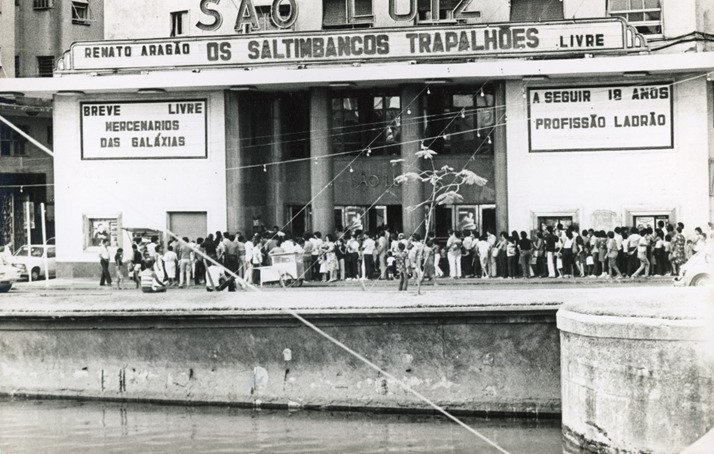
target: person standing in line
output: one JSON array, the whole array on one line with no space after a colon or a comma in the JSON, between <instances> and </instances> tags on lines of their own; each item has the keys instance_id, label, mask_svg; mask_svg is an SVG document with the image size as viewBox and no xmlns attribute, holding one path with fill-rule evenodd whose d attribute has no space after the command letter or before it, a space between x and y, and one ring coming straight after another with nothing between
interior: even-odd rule
<instances>
[{"instance_id":1,"label":"person standing in line","mask_svg":"<svg viewBox=\"0 0 714 454\"><path fill-rule=\"evenodd\" d=\"M491 246L488 240L488 234L482 234L480 239L477 244L477 250L480 262L481 268L481 278L489 278L491 274Z\"/></svg>"},{"instance_id":2,"label":"person standing in line","mask_svg":"<svg viewBox=\"0 0 714 454\"><path fill-rule=\"evenodd\" d=\"M205 279L205 270L206 268L204 239L199 237L195 242L189 242L189 246L192 251L191 256L191 270L193 274L193 280L195 285L198 286L203 284Z\"/></svg>"},{"instance_id":3,"label":"person standing in line","mask_svg":"<svg viewBox=\"0 0 714 454\"><path fill-rule=\"evenodd\" d=\"M246 259L246 252L245 239L242 234L238 233L236 239L236 246L238 257L238 275L241 279L245 279ZM302 259L302 255L298 258Z\"/></svg>"},{"instance_id":4,"label":"person standing in line","mask_svg":"<svg viewBox=\"0 0 714 454\"><path fill-rule=\"evenodd\" d=\"M573 277L574 255L573 251L574 241L573 233L569 228L565 233L565 239L562 246L561 253L562 251L563 273L563 277L569 278Z\"/></svg>"},{"instance_id":5,"label":"person standing in line","mask_svg":"<svg viewBox=\"0 0 714 454\"><path fill-rule=\"evenodd\" d=\"M606 253L608 261L609 269L609 276L610 278L614 277L615 272L618 279L622 278L623 276L617 264L618 253L618 249L617 242L615 239L615 235L613 231L609 231L607 234L606 249Z\"/></svg>"},{"instance_id":6,"label":"person standing in line","mask_svg":"<svg viewBox=\"0 0 714 454\"><path fill-rule=\"evenodd\" d=\"M112 285L112 281L111 276L109 272L109 266L110 254L108 248L108 241L105 239L101 241L99 249L99 255L101 271L100 286Z\"/></svg>"},{"instance_id":7,"label":"person standing in line","mask_svg":"<svg viewBox=\"0 0 714 454\"><path fill-rule=\"evenodd\" d=\"M237 275L239 267L238 252L238 245L233 235L229 234L224 236L224 264L227 269L233 273Z\"/></svg>"},{"instance_id":8,"label":"person standing in line","mask_svg":"<svg viewBox=\"0 0 714 454\"><path fill-rule=\"evenodd\" d=\"M653 250L653 254L656 265L656 275L664 276L666 272L666 257L665 250L664 231L660 229L657 229L655 237L654 245Z\"/></svg>"},{"instance_id":9,"label":"person standing in line","mask_svg":"<svg viewBox=\"0 0 714 454\"><path fill-rule=\"evenodd\" d=\"M457 279L461 277L461 256L462 242L459 233L455 231L452 231L446 245L449 268L450 279Z\"/></svg>"},{"instance_id":10,"label":"person standing in line","mask_svg":"<svg viewBox=\"0 0 714 454\"><path fill-rule=\"evenodd\" d=\"M384 281L387 277L387 266L386 262L387 254L389 247L389 233L386 229L378 238L376 253L377 252L378 261L380 269L380 274L379 279Z\"/></svg>"},{"instance_id":11,"label":"person standing in line","mask_svg":"<svg viewBox=\"0 0 714 454\"><path fill-rule=\"evenodd\" d=\"M557 239L556 235L553 232L553 227L548 225L546 229L545 242L545 248L547 264L548 276L550 278L556 278L555 265L555 254Z\"/></svg>"},{"instance_id":12,"label":"person standing in line","mask_svg":"<svg viewBox=\"0 0 714 454\"><path fill-rule=\"evenodd\" d=\"M313 244L310 240L313 236L307 232L303 234L302 250L303 248L303 260L304 274L303 279L306 281L311 281L313 277L312 275L313 251Z\"/></svg>"},{"instance_id":13,"label":"person standing in line","mask_svg":"<svg viewBox=\"0 0 714 454\"><path fill-rule=\"evenodd\" d=\"M517 273L518 261L518 250L517 245L519 238L517 232L513 231L510 236L505 237L506 243L507 274L509 279L515 279Z\"/></svg>"},{"instance_id":14,"label":"person standing in line","mask_svg":"<svg viewBox=\"0 0 714 454\"><path fill-rule=\"evenodd\" d=\"M637 257L640 263L640 265L636 271L631 275L632 279L634 279L641 275L644 271L644 277L649 279L650 263L647 252L650 242L647 232L644 228L640 232L640 239L638 240L637 251Z\"/></svg>"},{"instance_id":15,"label":"person standing in line","mask_svg":"<svg viewBox=\"0 0 714 454\"><path fill-rule=\"evenodd\" d=\"M346 278L346 270L345 265L346 247L344 241L343 236L339 236L335 242L335 253L336 259L338 263L339 273L339 279L345 282Z\"/></svg>"},{"instance_id":16,"label":"person standing in line","mask_svg":"<svg viewBox=\"0 0 714 454\"><path fill-rule=\"evenodd\" d=\"M490 276L494 278L498 276L498 262L499 250L497 246L498 241L496 236L492 233L487 231L487 242L489 243L490 249L489 265L490 269Z\"/></svg>"},{"instance_id":17,"label":"person standing in line","mask_svg":"<svg viewBox=\"0 0 714 454\"><path fill-rule=\"evenodd\" d=\"M365 272L364 277L367 279L373 279L375 266L374 261L374 252L376 245L375 241L369 233L364 233L364 239L362 243L362 250Z\"/></svg>"},{"instance_id":18,"label":"person standing in line","mask_svg":"<svg viewBox=\"0 0 714 454\"><path fill-rule=\"evenodd\" d=\"M178 257L171 245L169 245L166 252L163 257L164 265L168 279L167 285L171 287L176 284L175 278L176 280L177 271Z\"/></svg>"},{"instance_id":19,"label":"person standing in line","mask_svg":"<svg viewBox=\"0 0 714 454\"><path fill-rule=\"evenodd\" d=\"M132 279L135 283L137 289L140 288L140 279L139 275L142 269L142 258L141 254L138 249L138 245L136 243L132 243L132 248L131 271Z\"/></svg>"},{"instance_id":20,"label":"person standing in line","mask_svg":"<svg viewBox=\"0 0 714 454\"><path fill-rule=\"evenodd\" d=\"M547 272L545 268L544 256L545 246L542 233L538 231L532 231L532 245L533 257L532 261L535 265L533 277L545 277Z\"/></svg>"},{"instance_id":21,"label":"person standing in line","mask_svg":"<svg viewBox=\"0 0 714 454\"><path fill-rule=\"evenodd\" d=\"M117 286L117 290L122 290L122 283L124 280L124 274L125 272L123 260L123 248L118 248L116 253L114 257L115 266L116 270L115 270Z\"/></svg>"},{"instance_id":22,"label":"person standing in line","mask_svg":"<svg viewBox=\"0 0 714 454\"><path fill-rule=\"evenodd\" d=\"M420 252L421 272L416 274L421 276L421 283L425 280L433 280L435 287L437 284L435 270L435 252L433 239L428 238L425 245Z\"/></svg>"},{"instance_id":23,"label":"person standing in line","mask_svg":"<svg viewBox=\"0 0 714 454\"><path fill-rule=\"evenodd\" d=\"M609 260L608 241L608 234L601 230L597 233L598 239L597 247L599 251L598 255L600 263L600 267L601 273L597 276L602 277L607 277L612 274L608 269ZM618 245L615 233L613 231L613 238L617 247L618 255L616 262L621 261L623 255L621 249L625 243L624 237L619 246Z\"/></svg>"},{"instance_id":24,"label":"person standing in line","mask_svg":"<svg viewBox=\"0 0 714 454\"><path fill-rule=\"evenodd\" d=\"M528 239L526 231L520 231L520 239L518 243L518 246L520 250L520 261L522 270L522 274L525 279L530 279L533 274L531 267L531 259L532 255L533 243L530 239Z\"/></svg>"},{"instance_id":25,"label":"person standing in line","mask_svg":"<svg viewBox=\"0 0 714 454\"><path fill-rule=\"evenodd\" d=\"M593 231L590 232L589 243L590 256L592 259L592 266L589 272L591 278L597 278L601 274L600 269L601 266L600 261L599 234L600 233Z\"/></svg>"},{"instance_id":26,"label":"person standing in line","mask_svg":"<svg viewBox=\"0 0 714 454\"><path fill-rule=\"evenodd\" d=\"M473 257L474 253L475 241L471 230L464 230L462 235L462 246L461 267L462 272L464 277L474 277L473 264Z\"/></svg>"},{"instance_id":27,"label":"person standing in line","mask_svg":"<svg viewBox=\"0 0 714 454\"><path fill-rule=\"evenodd\" d=\"M395 265L399 280L399 291L407 291L408 286L409 272L410 266L409 259L405 244L400 242L397 247L398 251L395 256Z\"/></svg>"},{"instance_id":28,"label":"person standing in line","mask_svg":"<svg viewBox=\"0 0 714 454\"><path fill-rule=\"evenodd\" d=\"M634 227L630 234L627 238L628 260L628 268L626 274L631 276L635 271L639 267L640 263L638 259L638 246L642 237Z\"/></svg>"},{"instance_id":29,"label":"person standing in line","mask_svg":"<svg viewBox=\"0 0 714 454\"><path fill-rule=\"evenodd\" d=\"M190 245L188 237L183 237L180 243L178 256L179 264L179 288L188 287L190 286L191 271L192 265L191 254L192 256L192 249Z\"/></svg>"},{"instance_id":30,"label":"person standing in line","mask_svg":"<svg viewBox=\"0 0 714 454\"><path fill-rule=\"evenodd\" d=\"M313 280L319 281L323 279L320 272L320 258L322 253L321 249L323 242L321 232L315 232L310 240L313 245L312 254L312 258Z\"/></svg>"}]
</instances>

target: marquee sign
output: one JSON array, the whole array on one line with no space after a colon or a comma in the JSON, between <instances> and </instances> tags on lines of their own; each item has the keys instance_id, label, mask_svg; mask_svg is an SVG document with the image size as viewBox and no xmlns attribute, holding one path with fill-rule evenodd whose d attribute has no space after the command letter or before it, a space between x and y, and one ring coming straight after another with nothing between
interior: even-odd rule
<instances>
[{"instance_id":1,"label":"marquee sign","mask_svg":"<svg viewBox=\"0 0 714 454\"><path fill-rule=\"evenodd\" d=\"M91 102L80 103L81 145L82 159L87 160L116 159L148 159L203 158L207 157L207 99L187 100L153 101Z\"/></svg>"},{"instance_id":2,"label":"marquee sign","mask_svg":"<svg viewBox=\"0 0 714 454\"><path fill-rule=\"evenodd\" d=\"M540 88L528 90L529 144L530 152L627 150L636 149L673 149L673 87L669 84L649 84L645 85L634 85Z\"/></svg>"},{"instance_id":3,"label":"marquee sign","mask_svg":"<svg viewBox=\"0 0 714 454\"><path fill-rule=\"evenodd\" d=\"M68 70L94 70L166 67L281 65L329 62L448 59L486 56L490 57L527 56L546 54L587 53L646 50L645 39L618 17L579 21L561 21L534 23L513 23L444 27L406 27L394 29L380 29L320 32L287 32L283 34L253 34L219 37L203 37L122 41L80 42L72 45L69 55Z\"/></svg>"}]
</instances>

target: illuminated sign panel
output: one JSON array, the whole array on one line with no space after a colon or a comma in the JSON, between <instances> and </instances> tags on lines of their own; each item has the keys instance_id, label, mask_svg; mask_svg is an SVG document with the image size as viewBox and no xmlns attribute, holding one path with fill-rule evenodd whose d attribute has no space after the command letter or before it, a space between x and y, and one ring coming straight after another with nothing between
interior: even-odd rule
<instances>
[{"instance_id":1,"label":"illuminated sign panel","mask_svg":"<svg viewBox=\"0 0 714 454\"><path fill-rule=\"evenodd\" d=\"M133 41L110 41L73 44L70 52L71 61L68 69L85 70L229 65L248 66L269 64L278 65L305 63L395 60L446 59L486 56L523 56L544 54L581 53L643 50L644 43L623 20L615 18L574 21L565 21L521 24L515 23L445 27L418 27L346 31L249 35L220 37L199 37L184 39L164 39Z\"/></svg>"},{"instance_id":2,"label":"illuminated sign panel","mask_svg":"<svg viewBox=\"0 0 714 454\"><path fill-rule=\"evenodd\" d=\"M528 89L529 146L531 152L620 150L635 149L673 149L673 105L672 86L668 84L544 88Z\"/></svg>"},{"instance_id":3,"label":"illuminated sign panel","mask_svg":"<svg viewBox=\"0 0 714 454\"><path fill-rule=\"evenodd\" d=\"M99 102L90 102L80 103L80 110L82 159L87 160L114 159L146 159L207 158L207 101L203 99L194 100Z\"/></svg>"}]
</instances>

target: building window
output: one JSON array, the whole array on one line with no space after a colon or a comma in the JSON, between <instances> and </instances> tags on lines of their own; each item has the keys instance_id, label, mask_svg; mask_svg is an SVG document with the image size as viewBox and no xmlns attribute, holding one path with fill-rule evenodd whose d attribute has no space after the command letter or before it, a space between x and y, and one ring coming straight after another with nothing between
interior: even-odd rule
<instances>
[{"instance_id":1,"label":"building window","mask_svg":"<svg viewBox=\"0 0 714 454\"><path fill-rule=\"evenodd\" d=\"M54 68L54 56L37 56L38 72L38 77L52 77Z\"/></svg>"},{"instance_id":2,"label":"building window","mask_svg":"<svg viewBox=\"0 0 714 454\"><path fill-rule=\"evenodd\" d=\"M72 23L74 24L89 25L89 4L84 1L74 1L71 3L71 7Z\"/></svg>"},{"instance_id":3,"label":"building window","mask_svg":"<svg viewBox=\"0 0 714 454\"><path fill-rule=\"evenodd\" d=\"M372 0L323 0L323 26L326 28L350 28L367 27L371 26L374 20L372 9Z\"/></svg>"},{"instance_id":4,"label":"building window","mask_svg":"<svg viewBox=\"0 0 714 454\"><path fill-rule=\"evenodd\" d=\"M51 146L53 143L53 129L52 125L48 125L46 128L46 143Z\"/></svg>"},{"instance_id":5,"label":"building window","mask_svg":"<svg viewBox=\"0 0 714 454\"><path fill-rule=\"evenodd\" d=\"M0 156L26 156L26 145L27 141L24 137L14 130L3 124L0 124ZM26 132L27 132L27 128L22 126L19 128Z\"/></svg>"},{"instance_id":6,"label":"building window","mask_svg":"<svg viewBox=\"0 0 714 454\"><path fill-rule=\"evenodd\" d=\"M52 0L33 0L33 9L36 10L43 10L52 8L53 6L54 1Z\"/></svg>"},{"instance_id":7,"label":"building window","mask_svg":"<svg viewBox=\"0 0 714 454\"><path fill-rule=\"evenodd\" d=\"M188 15L188 11L178 11L170 13L171 25L171 29L170 36L172 37L181 36L185 35L187 31L185 27L187 23Z\"/></svg>"},{"instance_id":8,"label":"building window","mask_svg":"<svg viewBox=\"0 0 714 454\"><path fill-rule=\"evenodd\" d=\"M662 33L661 17L661 7L660 0L608 0L608 12L610 16L623 18L631 25L636 27L639 33L649 35L656 35Z\"/></svg>"},{"instance_id":9,"label":"building window","mask_svg":"<svg viewBox=\"0 0 714 454\"><path fill-rule=\"evenodd\" d=\"M427 126L426 135L430 148L441 154L492 154L494 137L493 131L497 122L495 116L495 100L494 87L489 85L475 89L470 89L454 87L446 87L442 89L434 87L430 88L432 93L427 99Z\"/></svg>"},{"instance_id":10,"label":"building window","mask_svg":"<svg viewBox=\"0 0 714 454\"><path fill-rule=\"evenodd\" d=\"M339 96L332 99L332 116L333 122L331 132L333 153L359 152L369 147L369 155L394 155L400 153L401 131L401 98L394 93L377 94L366 92L352 92L346 95Z\"/></svg>"},{"instance_id":11,"label":"building window","mask_svg":"<svg viewBox=\"0 0 714 454\"><path fill-rule=\"evenodd\" d=\"M351 151L358 152L361 147L360 115L358 97L337 97L332 99L332 125L331 132L333 149L333 153L342 153Z\"/></svg>"},{"instance_id":12,"label":"building window","mask_svg":"<svg viewBox=\"0 0 714 454\"><path fill-rule=\"evenodd\" d=\"M529 22L538 21L561 20L564 18L563 9L563 0L511 0L510 20L514 22Z\"/></svg>"}]
</instances>

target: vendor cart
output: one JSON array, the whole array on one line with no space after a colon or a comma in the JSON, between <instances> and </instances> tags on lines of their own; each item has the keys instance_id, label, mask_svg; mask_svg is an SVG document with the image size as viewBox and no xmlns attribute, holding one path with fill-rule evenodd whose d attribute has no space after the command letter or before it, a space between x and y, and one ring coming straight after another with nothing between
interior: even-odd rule
<instances>
[{"instance_id":1,"label":"vendor cart","mask_svg":"<svg viewBox=\"0 0 714 454\"><path fill-rule=\"evenodd\" d=\"M302 253L279 253L275 254L270 254L271 266L277 275L281 277L284 285L292 285L301 286L303 282L303 278L305 273Z\"/></svg>"}]
</instances>

